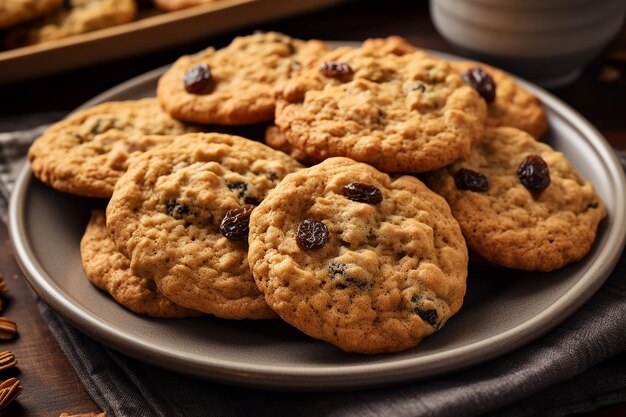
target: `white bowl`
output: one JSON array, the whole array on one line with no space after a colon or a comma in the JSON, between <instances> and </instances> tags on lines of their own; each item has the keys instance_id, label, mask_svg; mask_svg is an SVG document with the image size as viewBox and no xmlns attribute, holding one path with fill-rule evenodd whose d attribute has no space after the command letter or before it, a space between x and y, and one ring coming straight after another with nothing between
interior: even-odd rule
<instances>
[{"instance_id":1,"label":"white bowl","mask_svg":"<svg viewBox=\"0 0 626 417\"><path fill-rule=\"evenodd\" d=\"M502 67L545 86L551 87L564 84L576 78L586 64L598 55L616 33L620 30L626 9L626 2L622 0L430 0L431 17L439 32L449 41L472 57Z\"/></svg>"}]
</instances>

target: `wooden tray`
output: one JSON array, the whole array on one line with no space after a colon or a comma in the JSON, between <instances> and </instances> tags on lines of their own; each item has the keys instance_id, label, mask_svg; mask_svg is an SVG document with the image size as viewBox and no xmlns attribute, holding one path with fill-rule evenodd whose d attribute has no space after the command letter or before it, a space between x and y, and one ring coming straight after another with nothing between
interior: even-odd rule
<instances>
[{"instance_id":1,"label":"wooden tray","mask_svg":"<svg viewBox=\"0 0 626 417\"><path fill-rule=\"evenodd\" d=\"M308 11L338 3L345 0L299 0L295 1L275 0L221 0L216 2L178 11L154 15L121 25L63 39L11 50L0 52L0 84L58 72L69 69L151 51L198 39L236 28Z\"/></svg>"}]
</instances>

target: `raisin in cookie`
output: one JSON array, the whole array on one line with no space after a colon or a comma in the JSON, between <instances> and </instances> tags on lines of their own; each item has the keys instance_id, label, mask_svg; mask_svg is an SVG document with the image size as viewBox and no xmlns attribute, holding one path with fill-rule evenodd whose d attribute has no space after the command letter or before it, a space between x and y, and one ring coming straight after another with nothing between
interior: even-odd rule
<instances>
[{"instance_id":1,"label":"raisin in cookie","mask_svg":"<svg viewBox=\"0 0 626 417\"><path fill-rule=\"evenodd\" d=\"M56 8L59 8L62 4L64 0L0 0L0 29L9 27L22 22L27 21L45 14Z\"/></svg>"},{"instance_id":2,"label":"raisin in cookie","mask_svg":"<svg viewBox=\"0 0 626 417\"><path fill-rule=\"evenodd\" d=\"M328 341L347 351L366 353L393 352L411 348L441 327L461 306L466 286L468 254L461 231L446 202L414 177L404 176L393 179L370 166L344 158L331 158L317 165L287 176L252 213L250 221L250 237L249 262L255 278L269 305L285 320L310 336Z\"/></svg>"},{"instance_id":3,"label":"raisin in cookie","mask_svg":"<svg viewBox=\"0 0 626 417\"><path fill-rule=\"evenodd\" d=\"M469 157L435 173L428 181L429 186L447 200L455 217L460 223L469 247L486 260L507 267L528 270L550 271L579 260L589 251L595 238L598 225L605 215L604 205L591 184L578 175L563 154L536 140L526 133L515 128L487 128L484 138L474 149Z\"/></svg>"},{"instance_id":4,"label":"raisin in cookie","mask_svg":"<svg viewBox=\"0 0 626 417\"><path fill-rule=\"evenodd\" d=\"M164 108L175 117L184 120L206 123L230 125L247 124L273 119L275 106L274 89L280 83L288 79L291 75L329 49L326 44L317 40L305 41L291 38L285 35L273 32L267 32L236 38L225 48L218 50L211 48L192 56L183 56L159 79L157 94Z\"/></svg>"},{"instance_id":5,"label":"raisin in cookie","mask_svg":"<svg viewBox=\"0 0 626 417\"><path fill-rule=\"evenodd\" d=\"M256 286L247 262L248 243L247 236L250 211L288 174L300 168L300 164L287 155L261 144L239 137L216 133L204 134L181 135L168 147L147 152L135 158L126 174L118 182L107 209L107 224L117 248L131 260L132 269L141 276L153 277L162 293L177 304L221 317L235 319L261 319L275 316Z\"/></svg>"},{"instance_id":6,"label":"raisin in cookie","mask_svg":"<svg viewBox=\"0 0 626 417\"><path fill-rule=\"evenodd\" d=\"M468 62L452 62L452 66L460 73L463 79L483 94L488 106L486 125L494 127L515 127L527 132L536 138L540 138L546 131L548 127L547 117L541 101L532 94L524 89L509 75L503 71L482 63Z\"/></svg>"},{"instance_id":7,"label":"raisin in cookie","mask_svg":"<svg viewBox=\"0 0 626 417\"><path fill-rule=\"evenodd\" d=\"M452 66L466 82L484 94L484 98L487 102L487 112L486 125L495 127L504 126L516 127L529 133L536 138L540 137L546 132L548 125L546 113L540 100L522 87L506 72L482 63L467 61L462 62L451 61ZM405 39L397 36L393 36L382 39L369 39L363 43L363 47L381 50L398 55L419 52L426 56L425 52L416 48Z\"/></svg>"},{"instance_id":8,"label":"raisin in cookie","mask_svg":"<svg viewBox=\"0 0 626 417\"><path fill-rule=\"evenodd\" d=\"M109 102L76 113L47 129L45 133L34 142L29 151L28 155L34 175L43 182L60 191L91 197L110 198L116 182L126 169L130 158L153 147L168 144L172 141L171 135L177 135L197 130L197 127L187 125L172 118L163 111L155 98L133 101Z\"/></svg>"},{"instance_id":9,"label":"raisin in cookie","mask_svg":"<svg viewBox=\"0 0 626 417\"><path fill-rule=\"evenodd\" d=\"M321 64L305 69L286 83L280 92L276 110L276 123L289 141L308 155L321 160L333 156L346 156L358 161L367 162L386 172L422 172L437 169L468 155L471 147L482 135L486 109L485 103L474 89L466 85L447 62L419 52L399 54L385 53L383 48L361 48L343 47L328 53L320 59Z\"/></svg>"},{"instance_id":10,"label":"raisin in cookie","mask_svg":"<svg viewBox=\"0 0 626 417\"><path fill-rule=\"evenodd\" d=\"M117 250L109 235L105 222L105 215L103 211L94 210L81 241L80 248L83 267L88 278L97 287L107 292L120 304L136 313L161 318L177 318L199 316L199 312L178 306L160 294L153 280L138 277L130 270L130 261Z\"/></svg>"},{"instance_id":11,"label":"raisin in cookie","mask_svg":"<svg viewBox=\"0 0 626 417\"><path fill-rule=\"evenodd\" d=\"M8 31L4 40L5 47L12 48L50 41L122 24L133 20L136 15L137 7L134 0L71 0L65 1L63 7L34 21L15 27Z\"/></svg>"}]
</instances>

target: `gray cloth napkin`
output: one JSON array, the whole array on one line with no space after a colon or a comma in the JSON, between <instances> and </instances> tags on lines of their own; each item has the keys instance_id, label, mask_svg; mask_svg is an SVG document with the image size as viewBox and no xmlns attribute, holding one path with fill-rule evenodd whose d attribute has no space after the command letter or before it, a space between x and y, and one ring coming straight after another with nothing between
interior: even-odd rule
<instances>
[{"instance_id":1,"label":"gray cloth napkin","mask_svg":"<svg viewBox=\"0 0 626 417\"><path fill-rule=\"evenodd\" d=\"M107 348L68 325L43 302L38 299L38 306L45 321L95 402L112 417L143 416L183 417L204 416L300 416L373 417L385 416L404 417L485 416L492 417L565 416L593 410L606 405L626 402L626 256L624 252L617 266L604 286L575 314L542 338L509 354L467 370L427 380L379 389L345 392L283 392L234 387L178 375L141 362ZM16 168L23 163L23 155L28 144L42 129L37 129L0 134L0 200L5 199L12 188ZM33 120L54 120L54 115L41 115ZM3 125L0 119L0 133Z\"/></svg>"}]
</instances>

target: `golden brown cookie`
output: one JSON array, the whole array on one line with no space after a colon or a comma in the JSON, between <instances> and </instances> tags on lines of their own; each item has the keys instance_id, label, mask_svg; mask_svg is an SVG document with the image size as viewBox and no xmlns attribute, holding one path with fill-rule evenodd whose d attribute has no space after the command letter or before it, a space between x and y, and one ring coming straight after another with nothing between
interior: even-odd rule
<instances>
[{"instance_id":1,"label":"golden brown cookie","mask_svg":"<svg viewBox=\"0 0 626 417\"><path fill-rule=\"evenodd\" d=\"M404 176L393 179L370 166L344 158L331 158L317 165L287 176L252 213L250 221L250 236L249 262L255 278L268 303L284 320L313 337L325 340L347 351L366 353L394 352L414 347L424 337L440 329L461 306L465 292L468 260L467 249L459 226L445 201L414 177Z\"/></svg>"},{"instance_id":2,"label":"golden brown cookie","mask_svg":"<svg viewBox=\"0 0 626 417\"><path fill-rule=\"evenodd\" d=\"M271 125L266 128L265 133L265 144L273 148L289 155L305 165L314 165L319 162L319 161L306 155L303 151L290 144L286 139L284 135L277 126Z\"/></svg>"},{"instance_id":3,"label":"golden brown cookie","mask_svg":"<svg viewBox=\"0 0 626 417\"><path fill-rule=\"evenodd\" d=\"M373 165L386 172L422 172L437 169L468 155L471 147L482 134L486 110L485 102L474 89L466 85L446 61L430 57L422 52L400 54L386 53L384 48L363 48L341 47L320 58L321 64L306 69L284 84L277 105L275 121L289 142L312 157L322 160L332 156L344 156Z\"/></svg>"},{"instance_id":4,"label":"golden brown cookie","mask_svg":"<svg viewBox=\"0 0 626 417\"><path fill-rule=\"evenodd\" d=\"M41 16L62 5L63 0L0 0L0 29L15 25L35 18Z\"/></svg>"},{"instance_id":5,"label":"golden brown cookie","mask_svg":"<svg viewBox=\"0 0 626 417\"><path fill-rule=\"evenodd\" d=\"M579 260L589 251L594 240L599 222L605 217L605 208L593 185L579 176L562 153L554 150L546 144L538 142L527 133L515 128L487 128L483 138L467 159L459 161L433 174L428 181L429 186L447 200L455 217L459 221L469 247L488 261L507 267L528 270L549 271Z\"/></svg>"},{"instance_id":6,"label":"golden brown cookie","mask_svg":"<svg viewBox=\"0 0 626 417\"><path fill-rule=\"evenodd\" d=\"M452 62L453 66L464 78L468 78L468 71L483 70L492 78L495 86L495 94L492 100L487 103L488 112L486 122L486 126L499 127L515 127L529 133L536 138L540 138L546 131L548 127L547 117L541 101L535 96L523 88L506 72L482 63L467 61L462 62Z\"/></svg>"},{"instance_id":7,"label":"golden brown cookie","mask_svg":"<svg viewBox=\"0 0 626 417\"><path fill-rule=\"evenodd\" d=\"M493 100L487 101L487 112L486 125L495 127L506 126L515 127L527 132L536 138L540 138L547 130L548 124L546 113L540 100L517 83L512 76L503 71L483 63L468 61L450 61L453 68L465 79L467 71L477 68L484 70L492 79L495 85ZM396 36L392 36L387 38L366 40L362 46L399 55L417 52L427 55L409 43L406 39Z\"/></svg>"},{"instance_id":8,"label":"golden brown cookie","mask_svg":"<svg viewBox=\"0 0 626 417\"><path fill-rule=\"evenodd\" d=\"M136 15L137 7L134 0L70 0L65 2L63 7L34 21L16 27L9 30L4 40L5 47L14 48L68 37L122 24L133 20Z\"/></svg>"},{"instance_id":9,"label":"golden brown cookie","mask_svg":"<svg viewBox=\"0 0 626 417\"><path fill-rule=\"evenodd\" d=\"M239 137L214 133L202 134L198 133L180 136L168 147L147 152L135 158L128 171L118 182L107 209L107 224L117 248L130 259L134 271L141 276L154 278L161 292L177 304L225 318L238 319L259 319L275 317L256 286L247 262L247 221L251 210L288 174L300 168L300 164L287 155L259 143Z\"/></svg>"},{"instance_id":10,"label":"golden brown cookie","mask_svg":"<svg viewBox=\"0 0 626 417\"><path fill-rule=\"evenodd\" d=\"M83 267L88 278L97 287L107 292L120 304L136 313L161 318L177 318L199 316L201 313L178 306L163 296L158 290L153 280L138 277L130 270L130 261L119 252L110 237L105 222L105 212L94 209L81 242L80 248Z\"/></svg>"},{"instance_id":11,"label":"golden brown cookie","mask_svg":"<svg viewBox=\"0 0 626 417\"><path fill-rule=\"evenodd\" d=\"M418 53L427 58L428 54L412 45L409 41L402 37L393 35L385 38L373 38L367 39L363 42L362 47L363 49L377 51L382 54L388 54L401 55Z\"/></svg>"},{"instance_id":12,"label":"golden brown cookie","mask_svg":"<svg viewBox=\"0 0 626 417\"><path fill-rule=\"evenodd\" d=\"M116 181L126 169L130 158L153 147L168 144L173 140L171 136L198 130L197 127L187 125L172 118L162 110L155 98L134 101L108 102L76 113L48 128L44 134L34 142L29 151L28 155L34 175L43 182L60 191L91 197L110 198Z\"/></svg>"},{"instance_id":13,"label":"golden brown cookie","mask_svg":"<svg viewBox=\"0 0 626 417\"><path fill-rule=\"evenodd\" d=\"M280 83L286 80L301 68L328 50L328 46L323 42L314 40L306 41L291 38L285 35L273 32L267 32L236 38L227 47L217 50L210 48L195 55L181 57L159 80L157 94L164 108L176 118L203 123L230 125L247 124L273 119L275 106L274 89Z\"/></svg>"}]
</instances>

